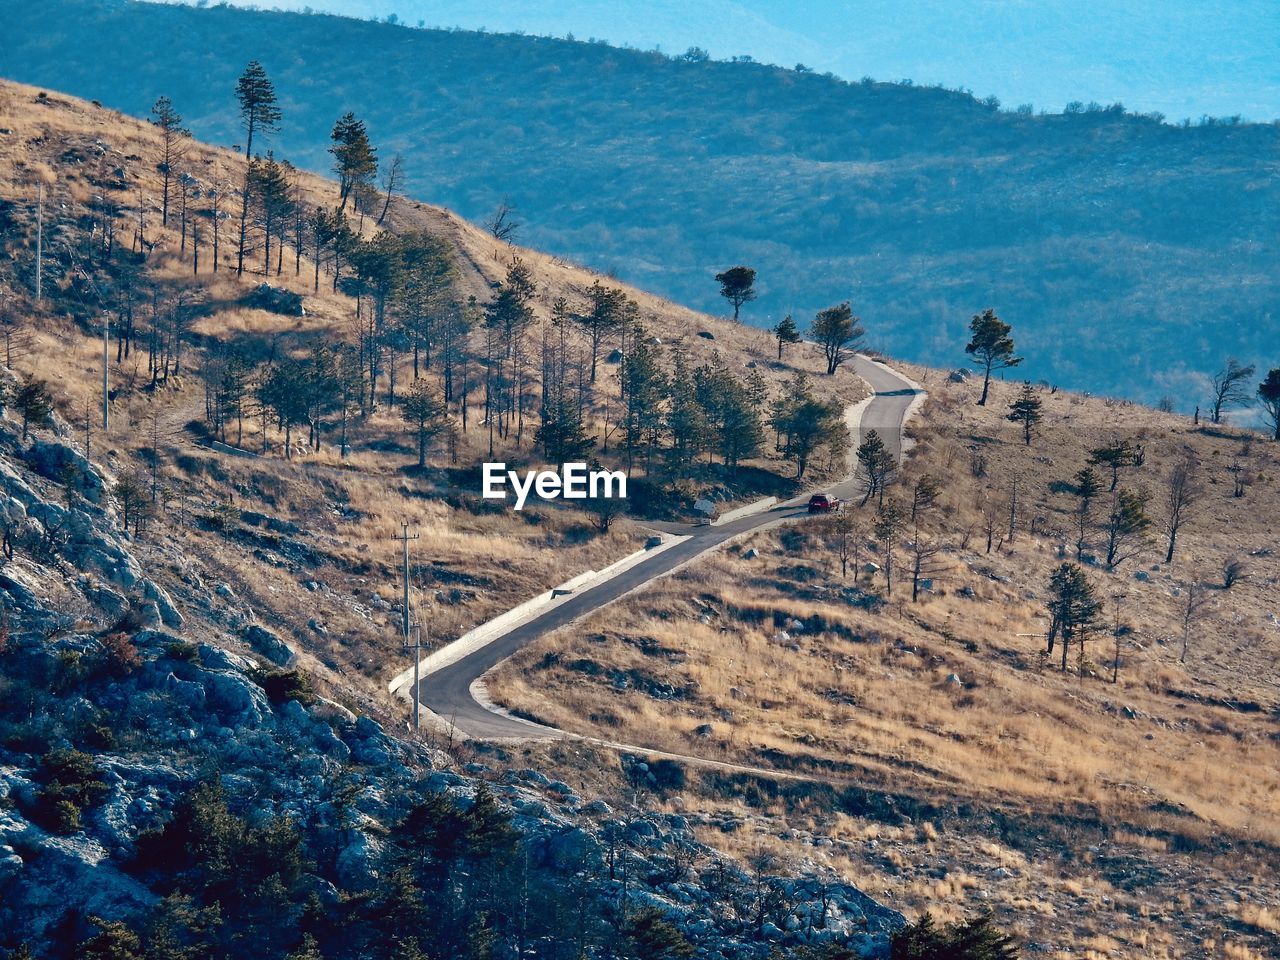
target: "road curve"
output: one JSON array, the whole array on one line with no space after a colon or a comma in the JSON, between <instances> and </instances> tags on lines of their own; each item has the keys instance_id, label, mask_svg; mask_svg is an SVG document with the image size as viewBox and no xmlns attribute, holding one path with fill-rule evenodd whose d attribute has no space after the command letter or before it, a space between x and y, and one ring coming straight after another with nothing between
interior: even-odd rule
<instances>
[{"instance_id":1,"label":"road curve","mask_svg":"<svg viewBox=\"0 0 1280 960\"><path fill-rule=\"evenodd\" d=\"M644 560L612 579L585 590L468 655L422 678L416 690L421 704L467 737L487 740L562 738L569 734L498 712L479 701L472 690L487 671L545 634L570 623L667 574L729 540L790 519L807 515L807 494L762 512L717 526L688 527L688 539ZM874 390L857 423L852 426L855 447L870 428L878 431L889 450L900 457L903 447L903 428L912 403L922 392L911 382L884 365L859 355L850 362L855 372ZM827 488L837 496L848 498L862 494L857 478L853 477Z\"/></svg>"}]
</instances>

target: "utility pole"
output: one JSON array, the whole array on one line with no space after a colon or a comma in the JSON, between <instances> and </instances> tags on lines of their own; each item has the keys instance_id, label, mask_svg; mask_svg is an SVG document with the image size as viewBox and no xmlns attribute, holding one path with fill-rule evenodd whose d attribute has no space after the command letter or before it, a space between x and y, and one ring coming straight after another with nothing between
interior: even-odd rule
<instances>
[{"instance_id":1,"label":"utility pole","mask_svg":"<svg viewBox=\"0 0 1280 960\"><path fill-rule=\"evenodd\" d=\"M42 258L43 236L43 211L44 185L42 181L38 186L37 219L36 279L35 284L35 302L38 307L42 298Z\"/></svg>"},{"instance_id":2,"label":"utility pole","mask_svg":"<svg viewBox=\"0 0 1280 960\"><path fill-rule=\"evenodd\" d=\"M403 650L410 650L410 635L414 625L411 620L409 601L409 541L419 539L419 533L409 534L407 522L402 522L402 534L391 538L401 541L403 546L403 573L402 624ZM414 654L414 676L412 690L413 710L413 728L416 733L420 725L419 672L421 641L420 631L414 630L414 643L412 647Z\"/></svg>"},{"instance_id":3,"label":"utility pole","mask_svg":"<svg viewBox=\"0 0 1280 960\"><path fill-rule=\"evenodd\" d=\"M1122 592L1114 595L1115 608L1113 634L1114 640L1113 674L1111 682L1114 684L1118 682L1118 668L1120 657L1120 638L1121 634L1120 627L1121 605L1127 594Z\"/></svg>"},{"instance_id":4,"label":"utility pole","mask_svg":"<svg viewBox=\"0 0 1280 960\"><path fill-rule=\"evenodd\" d=\"M103 324L102 382L102 419L104 436L108 433L109 427L109 340L110 314L104 311Z\"/></svg>"}]
</instances>

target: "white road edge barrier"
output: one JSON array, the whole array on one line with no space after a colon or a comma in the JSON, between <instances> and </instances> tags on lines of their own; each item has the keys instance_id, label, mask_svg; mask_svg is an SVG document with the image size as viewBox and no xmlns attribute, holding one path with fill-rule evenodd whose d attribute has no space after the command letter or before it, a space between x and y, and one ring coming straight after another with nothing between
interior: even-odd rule
<instances>
[{"instance_id":1,"label":"white road edge barrier","mask_svg":"<svg viewBox=\"0 0 1280 960\"><path fill-rule=\"evenodd\" d=\"M644 560L687 540L687 536L664 535L664 541L655 547L639 550L598 571L589 570L549 590L545 591L471 630L420 660L418 665L420 677L424 677L462 659L563 602L575 594L612 579ZM412 684L414 671L412 666L396 676L388 685L389 693L411 700L409 688Z\"/></svg>"},{"instance_id":2,"label":"white road edge barrier","mask_svg":"<svg viewBox=\"0 0 1280 960\"><path fill-rule=\"evenodd\" d=\"M777 497L770 496L727 512L712 521L712 525L718 526L726 523L762 512L773 507L779 502Z\"/></svg>"}]
</instances>

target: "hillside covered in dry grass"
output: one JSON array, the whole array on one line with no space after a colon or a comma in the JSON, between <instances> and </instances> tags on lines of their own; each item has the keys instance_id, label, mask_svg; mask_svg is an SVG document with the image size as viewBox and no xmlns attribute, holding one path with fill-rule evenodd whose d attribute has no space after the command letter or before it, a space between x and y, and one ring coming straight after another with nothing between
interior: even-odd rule
<instances>
[{"instance_id":1,"label":"hillside covered in dry grass","mask_svg":"<svg viewBox=\"0 0 1280 960\"><path fill-rule=\"evenodd\" d=\"M670 351L681 350L691 366L719 362L737 378L754 374L775 394L799 371L809 372L814 389L838 404L858 398L864 386L849 373L825 378L818 350L793 348L781 364L769 334L706 317L538 252L509 246L440 209L396 196L382 227L394 234L426 233L442 242L452 274L437 309L482 311L515 261L525 265L534 287L529 306L529 382L520 403L529 422L523 436L486 429L482 396L484 328L477 323L460 346L474 386L447 405L447 429L432 442L427 470L416 469L415 443L383 373L372 408L343 417L331 410L315 420L316 445L305 443L311 424L299 424L288 449L276 415L255 400L256 379L275 366L358 341L373 311L368 295L359 308L349 286L333 284L331 259L317 272L309 249L284 251L282 269L264 274L260 238L243 276L236 275L234 241L244 157L189 141L182 171L190 178L186 227L181 223L176 175L168 227L160 225L159 137L155 127L62 95L6 83L0 89L0 215L4 229L3 309L9 361L17 376L41 379L91 457L142 488L143 525L134 532L182 603L208 608L215 584L268 617L310 665L351 696L374 695L399 662L399 546L392 539L405 522L423 538L413 544L412 603L429 612L430 644L444 641L533 594L635 549L645 536L624 519L603 534L592 513L541 502L519 513L480 499L479 461L506 460L513 467L539 464L534 395L541 373L534 351L546 343L555 303L579 304L596 281L635 302L634 338L643 335L666 366ZM757 456L734 469L694 465L669 503L678 511L703 494L726 501L794 488L791 467L764 443ZM607 356L622 344L609 335L601 346L599 383L590 389L584 425L595 458L618 464L619 365ZM220 432L209 423L230 356L257 370L243 385L243 415ZM338 184L295 172L295 194L308 211L338 206ZM110 431L101 435L101 323L110 320ZM44 302L33 303L38 185L44 184ZM260 284L301 297L303 316L265 309L255 297ZM215 273L212 254L215 191L222 192L221 257ZM565 352L573 370L587 362L583 338L569 332ZM403 394L411 383L409 353L389 352ZM378 234L372 217L353 217L366 242ZM435 387L443 376L438 361L424 361L424 377Z\"/></svg>"},{"instance_id":2,"label":"hillside covered in dry grass","mask_svg":"<svg viewBox=\"0 0 1280 960\"><path fill-rule=\"evenodd\" d=\"M759 534L524 650L489 679L489 692L510 708L572 731L684 755L800 774L806 782L769 787L711 771L689 793L728 818L707 821L707 834L744 855L761 846L782 855L809 856L892 892L893 902L918 910L938 898L959 914L986 905L1053 956L1267 957L1280 945L1275 865L1280 847L1280 446L1253 432L1210 426L1127 403L1037 389L1044 416L1029 444L1006 416L1021 387L997 382L986 408L975 404L981 385L907 367L931 395L911 428L917 445L885 501L909 505L923 477L939 480L935 498L897 535L892 588L875 499L842 518ZM1144 492L1151 525L1107 563L1110 471L1106 471L1082 537L1076 476L1095 450L1127 442L1143 456L1120 470L1116 491ZM1085 643L1072 646L1066 664L1046 650L1051 573L1076 555L1102 609ZM1166 562L1171 481L1179 465L1191 465L1194 485L1170 562ZM916 543L922 544L922 588L911 597ZM795 829L825 840L817 849L795 843Z\"/></svg>"},{"instance_id":3,"label":"hillside covered in dry grass","mask_svg":"<svg viewBox=\"0 0 1280 960\"><path fill-rule=\"evenodd\" d=\"M288 100L280 144L308 170L328 169L327 136L340 112L354 109L389 155L401 150L412 190L478 222L509 197L531 245L568 256L711 313L724 309L710 276L736 262L758 268L760 299L748 312L750 322L769 326L789 311L802 316L852 296L856 312L873 322L871 344L891 355L942 365L955 362L953 346L972 312L992 305L1021 331L1031 378L1154 403L1167 393L1184 413L1204 398L1208 379L1230 355L1261 364L1276 336L1277 262L1273 245L1278 129L1274 123L1139 113L1119 103L1002 104L985 94L892 77L836 77L805 69L620 48L605 43L489 31L413 29L402 24L262 9L89 0L3 0L11 78L48 84L144 117L157 96L168 95L206 140L241 143L233 106L224 97L249 58L261 61ZM1009 29L1000 11L992 10L984 31Z\"/></svg>"}]
</instances>

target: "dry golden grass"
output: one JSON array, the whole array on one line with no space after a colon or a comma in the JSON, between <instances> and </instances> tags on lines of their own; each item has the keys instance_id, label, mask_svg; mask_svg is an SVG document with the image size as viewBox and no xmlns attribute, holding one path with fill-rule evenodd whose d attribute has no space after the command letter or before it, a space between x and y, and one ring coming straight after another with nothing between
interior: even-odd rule
<instances>
[{"instance_id":1,"label":"dry golden grass","mask_svg":"<svg viewBox=\"0 0 1280 960\"><path fill-rule=\"evenodd\" d=\"M1197 929L1222 914L1211 901L1229 885L1250 887L1268 905L1280 894L1267 863L1280 847L1280 752L1277 746L1278 558L1268 554L1280 521L1280 448L1240 431L1195 429L1188 420L1103 400L1045 391L1044 436L1028 449L1003 417L1016 385L996 383L989 407L977 408L973 384L948 385L937 371L907 368L932 394L913 430L917 442L906 478L929 472L945 480L942 505L926 531L950 544L921 603L899 581L889 602L873 613L844 600L837 557L817 524L755 536L532 646L496 671L489 688L501 701L563 728L675 753L783 769L971 811L892 837L899 851L849 859L851 877L877 862L876 877L908 909L973 910L957 877L977 874L1001 917L1101 956L1193 956L1165 930L1171 924ZM1182 532L1172 566L1157 545L1111 572L1095 566L1086 572L1107 604L1105 626L1089 646L1084 678L1044 658L1045 582L1058 562L1075 497L1055 491L1109 435L1120 430L1144 443L1148 460L1121 485L1144 483L1157 495L1175 457L1190 448L1201 462L1205 493ZM1212 581L1231 556L1244 556L1250 576L1229 591L1210 588L1214 602L1194 626L1187 661L1181 663L1181 605L1189 581ZM1049 817L1078 825L1080 839L1020 840L1017 853L994 841L984 809L1019 820ZM1163 873L1121 886L1116 868L1092 869L1099 846ZM1242 950L1273 934L1268 906L1240 908ZM1143 915L1144 902L1173 894L1172 876L1205 887L1170 909L1188 916L1175 922L1162 907ZM1112 595L1125 592L1119 683L1110 684ZM998 499L1002 532L987 554L978 497ZM1009 477L1020 476L1016 537L1004 543ZM1028 842L1043 855L1071 848L1074 867L1025 860ZM1253 483L1236 499L1226 467L1243 458ZM950 870L939 878L914 866L945 851ZM1125 916L1091 930L1089 916L1102 908ZM986 456L986 476L971 475L971 447ZM787 808L779 818L820 823L823 817ZM883 592L883 576L858 576L862 589ZM792 617L813 625L779 634ZM928 849L920 862L901 848ZM865 535L872 517L857 514Z\"/></svg>"},{"instance_id":2,"label":"dry golden grass","mask_svg":"<svg viewBox=\"0 0 1280 960\"><path fill-rule=\"evenodd\" d=\"M415 606L429 609L430 642L443 642L530 596L636 549L643 534L625 521L601 537L581 512L537 506L522 514L475 512L443 498L459 478L440 467L446 458L436 450L426 475L403 469L414 460L400 415L385 404L350 429L355 451L343 458L331 428L318 452L295 445L294 460L283 459L283 436L251 417L244 424L243 449L266 456L238 458L195 447L185 426L204 414L204 391L198 375L208 349L215 344L271 344L278 353L301 353L317 342L351 335L355 301L333 292L327 275L313 292L313 265L304 257L297 272L287 250L282 274L264 276L256 256L237 278L229 225L224 236L220 269L214 273L207 223L199 276L181 250L175 215L166 229L160 225L157 132L150 126L76 99L0 81L0 194L25 216L33 211L37 182L45 185L47 264L56 263L102 185L122 169L129 189L110 192L120 207L115 243L134 247L140 202L150 251L146 271L159 284L191 290L209 308L191 324L180 372L152 390L144 342L122 363L111 348L112 420L110 435L100 436L101 343L94 320L77 323L55 307L71 281L49 269L47 307L26 326L31 335L14 367L46 379L79 444L88 425L93 456L115 475L148 467L153 417L159 419L160 481L169 491L150 530L135 546L163 568L158 574L181 600L198 607L216 582L231 584L239 599L232 605L293 636L306 664L371 707L402 661L396 611L382 609L373 592L394 605L399 595L399 547L391 538L406 521L423 535L413 546ZM577 298L595 280L614 281L547 255L502 243L445 210L398 198L388 219L391 229L432 231L453 243L458 253L457 296L486 300L514 256L529 264L539 284L535 312L543 323L557 297ZM775 364L770 334L693 312L631 288L647 330L668 343L682 338L697 363L718 351L740 368L752 360L775 387L798 369L820 371L818 351L790 348L786 365ZM306 560L290 559L275 535L233 524L230 530L209 530L200 518L229 510L255 511L298 524ZM227 151L192 142L185 166L202 182L241 183L245 158ZM305 296L306 317L287 317L243 306L244 295L264 279ZM460 465L490 458L480 406L473 405L456 453ZM865 385L844 370L835 378L815 378L815 386L834 398L857 399ZM337 185L323 178L300 173L301 187L309 202L336 205ZM517 462L533 460L531 422L522 447L499 439L494 458ZM235 628L193 617L188 630L214 636ZM34 234L13 239L15 257L30 260ZM610 366L602 372L601 396L616 391ZM403 386L411 373L401 356L398 377ZM756 465L784 470L770 455ZM314 619L327 633L307 628Z\"/></svg>"}]
</instances>

